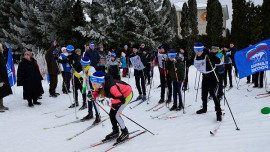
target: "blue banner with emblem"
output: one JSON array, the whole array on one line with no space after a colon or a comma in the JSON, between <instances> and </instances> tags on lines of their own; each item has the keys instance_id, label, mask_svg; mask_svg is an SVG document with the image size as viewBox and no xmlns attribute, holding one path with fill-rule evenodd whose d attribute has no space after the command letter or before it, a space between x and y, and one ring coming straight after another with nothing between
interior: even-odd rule
<instances>
[{"instance_id":1,"label":"blue banner with emblem","mask_svg":"<svg viewBox=\"0 0 270 152\"><path fill-rule=\"evenodd\" d=\"M270 60L270 49L269 51L270 45L270 39L263 41L254 45L237 52L234 57L235 58L235 62L239 75L239 77L240 79L248 76L261 71L265 71L270 69L270 64L269 66Z\"/></svg>"},{"instance_id":2,"label":"blue banner with emblem","mask_svg":"<svg viewBox=\"0 0 270 152\"><path fill-rule=\"evenodd\" d=\"M9 83L11 87L16 84L16 77L14 64L12 55L11 46L9 45L8 59L7 62L6 66L8 75Z\"/></svg>"}]
</instances>

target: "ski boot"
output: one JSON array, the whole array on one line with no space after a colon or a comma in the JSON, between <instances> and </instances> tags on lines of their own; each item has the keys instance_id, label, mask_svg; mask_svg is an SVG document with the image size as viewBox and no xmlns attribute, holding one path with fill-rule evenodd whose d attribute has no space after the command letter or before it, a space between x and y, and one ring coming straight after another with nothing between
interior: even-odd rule
<instances>
[{"instance_id":1,"label":"ski boot","mask_svg":"<svg viewBox=\"0 0 270 152\"><path fill-rule=\"evenodd\" d=\"M80 106L79 105L79 104L76 100L76 102L69 106L68 108L72 108Z\"/></svg>"},{"instance_id":2,"label":"ski boot","mask_svg":"<svg viewBox=\"0 0 270 152\"><path fill-rule=\"evenodd\" d=\"M117 139L117 143L122 142L128 139L129 138L129 134L127 128L126 127L120 131L122 131L122 133Z\"/></svg>"},{"instance_id":3,"label":"ski boot","mask_svg":"<svg viewBox=\"0 0 270 152\"><path fill-rule=\"evenodd\" d=\"M119 135L119 130L117 129L113 129L113 131L111 133L106 136L104 140L101 141L103 142L113 140L113 139L118 137Z\"/></svg>"},{"instance_id":4,"label":"ski boot","mask_svg":"<svg viewBox=\"0 0 270 152\"><path fill-rule=\"evenodd\" d=\"M144 101L148 100L146 98L146 95L143 95L142 100Z\"/></svg>"},{"instance_id":5,"label":"ski boot","mask_svg":"<svg viewBox=\"0 0 270 152\"><path fill-rule=\"evenodd\" d=\"M178 106L176 109L176 111L181 111L183 108L183 106Z\"/></svg>"},{"instance_id":6,"label":"ski boot","mask_svg":"<svg viewBox=\"0 0 270 152\"><path fill-rule=\"evenodd\" d=\"M96 118L94 122L92 123L94 124L98 124L101 120L100 119L100 115L98 114L96 114Z\"/></svg>"},{"instance_id":7,"label":"ski boot","mask_svg":"<svg viewBox=\"0 0 270 152\"><path fill-rule=\"evenodd\" d=\"M143 97L141 94L135 99L137 100L141 100Z\"/></svg>"},{"instance_id":8,"label":"ski boot","mask_svg":"<svg viewBox=\"0 0 270 152\"><path fill-rule=\"evenodd\" d=\"M174 105L170 108L170 111L173 111L177 109L177 105L176 104L172 104Z\"/></svg>"},{"instance_id":9,"label":"ski boot","mask_svg":"<svg viewBox=\"0 0 270 152\"><path fill-rule=\"evenodd\" d=\"M164 103L164 99L161 98L158 103L160 104Z\"/></svg>"},{"instance_id":10,"label":"ski boot","mask_svg":"<svg viewBox=\"0 0 270 152\"><path fill-rule=\"evenodd\" d=\"M221 123L222 119L222 115L218 114L217 115L217 121L220 121Z\"/></svg>"},{"instance_id":11,"label":"ski boot","mask_svg":"<svg viewBox=\"0 0 270 152\"><path fill-rule=\"evenodd\" d=\"M83 105L79 108L79 110L83 110L87 108L87 105L84 101Z\"/></svg>"},{"instance_id":12,"label":"ski boot","mask_svg":"<svg viewBox=\"0 0 270 152\"><path fill-rule=\"evenodd\" d=\"M195 113L198 114L202 114L207 112L207 109L205 108L203 108L199 110Z\"/></svg>"},{"instance_id":13,"label":"ski boot","mask_svg":"<svg viewBox=\"0 0 270 152\"><path fill-rule=\"evenodd\" d=\"M89 120L93 118L93 114L91 113L89 113L89 114L82 118L81 121L85 121Z\"/></svg>"}]
</instances>

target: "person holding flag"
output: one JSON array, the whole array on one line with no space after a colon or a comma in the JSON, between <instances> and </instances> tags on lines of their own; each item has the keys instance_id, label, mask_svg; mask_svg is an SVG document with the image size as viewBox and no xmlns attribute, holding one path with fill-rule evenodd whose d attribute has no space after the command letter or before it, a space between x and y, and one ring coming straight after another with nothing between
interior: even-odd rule
<instances>
[{"instance_id":1,"label":"person holding flag","mask_svg":"<svg viewBox=\"0 0 270 152\"><path fill-rule=\"evenodd\" d=\"M9 108L4 106L3 103L3 98L11 94L12 94L12 92L11 87L9 82L8 73L5 60L3 54L4 49L3 48L2 44L0 42L0 112L4 112L4 111L9 109Z\"/></svg>"}]
</instances>

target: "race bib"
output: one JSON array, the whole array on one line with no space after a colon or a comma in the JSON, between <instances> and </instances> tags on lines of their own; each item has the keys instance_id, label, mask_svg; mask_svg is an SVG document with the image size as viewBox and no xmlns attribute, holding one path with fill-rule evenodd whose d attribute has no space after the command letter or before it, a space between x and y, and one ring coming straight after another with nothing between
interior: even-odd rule
<instances>
[{"instance_id":1,"label":"race bib","mask_svg":"<svg viewBox=\"0 0 270 152\"><path fill-rule=\"evenodd\" d=\"M206 70L206 58L203 60L196 60L196 56L194 60L194 65L197 70L202 73L207 73Z\"/></svg>"},{"instance_id":2,"label":"race bib","mask_svg":"<svg viewBox=\"0 0 270 152\"><path fill-rule=\"evenodd\" d=\"M137 55L131 58L130 59L130 60L132 64L134 69L139 70L143 70L145 68L142 62L141 61L140 57Z\"/></svg>"}]
</instances>

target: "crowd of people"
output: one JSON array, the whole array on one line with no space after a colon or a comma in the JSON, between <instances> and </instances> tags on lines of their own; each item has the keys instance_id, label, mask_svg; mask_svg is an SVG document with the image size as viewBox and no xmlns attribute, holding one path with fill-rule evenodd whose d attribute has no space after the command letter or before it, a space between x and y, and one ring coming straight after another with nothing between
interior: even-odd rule
<instances>
[{"instance_id":1,"label":"crowd of people","mask_svg":"<svg viewBox=\"0 0 270 152\"><path fill-rule=\"evenodd\" d=\"M201 43L194 44L194 55L189 55L184 46L179 50L175 51L170 49L169 45L165 44L159 46L157 52L147 50L144 44L132 46L131 52L126 44L121 52L112 47L109 51L105 51L103 45L99 45L97 50L94 42L86 45L84 54L80 49L76 49L71 45L61 48L61 52L56 52L57 42L54 40L45 55L49 78L49 91L50 97L55 98L61 94L56 92L59 73L63 79L62 92L64 94L74 93L74 102L69 108L79 107L78 92L79 89L82 96L82 105L78 110L88 109L88 114L80 120L86 121L94 118L93 107L95 111L95 119L94 124L98 124L101 121L100 116L100 105L95 98L109 98L112 100L102 99L102 104L108 105L112 109L109 113L113 131L104 138L107 140L118 137L117 141L122 141L128 138L128 130L118 112L122 112L133 96L133 92L132 87L121 79L120 69L122 69L122 77L130 77L130 66L133 66L136 85L139 95L135 98L138 100L147 101L146 85L152 85L153 69L156 61L158 66L160 79L160 88L161 90L159 104L174 102L169 111L179 111L183 109L185 104L183 100L183 91L189 90L188 83L188 76L189 68L192 64L202 75L201 95L202 103L202 108L195 113L199 114L206 113L209 96L213 99L215 106L217 121L222 121L222 114L220 106L220 101L224 93L224 89L227 85L227 78L229 78L229 88L233 88L232 79L232 70L234 66L235 77L238 77L237 69L234 60L234 55L237 50L232 42L228 47L221 47L213 46L209 50ZM43 79L39 71L39 67L31 51L26 51L23 58L18 66L17 77L17 86L23 86L23 98L28 101L28 106L31 107L42 104L38 101L44 92L41 82ZM0 113L9 109L3 105L3 98L13 93L12 92L9 82L3 54L3 47L0 43ZM247 83L255 83L254 87L263 87L263 72L259 72L247 78ZM119 126L122 133L119 137Z\"/></svg>"}]
</instances>

